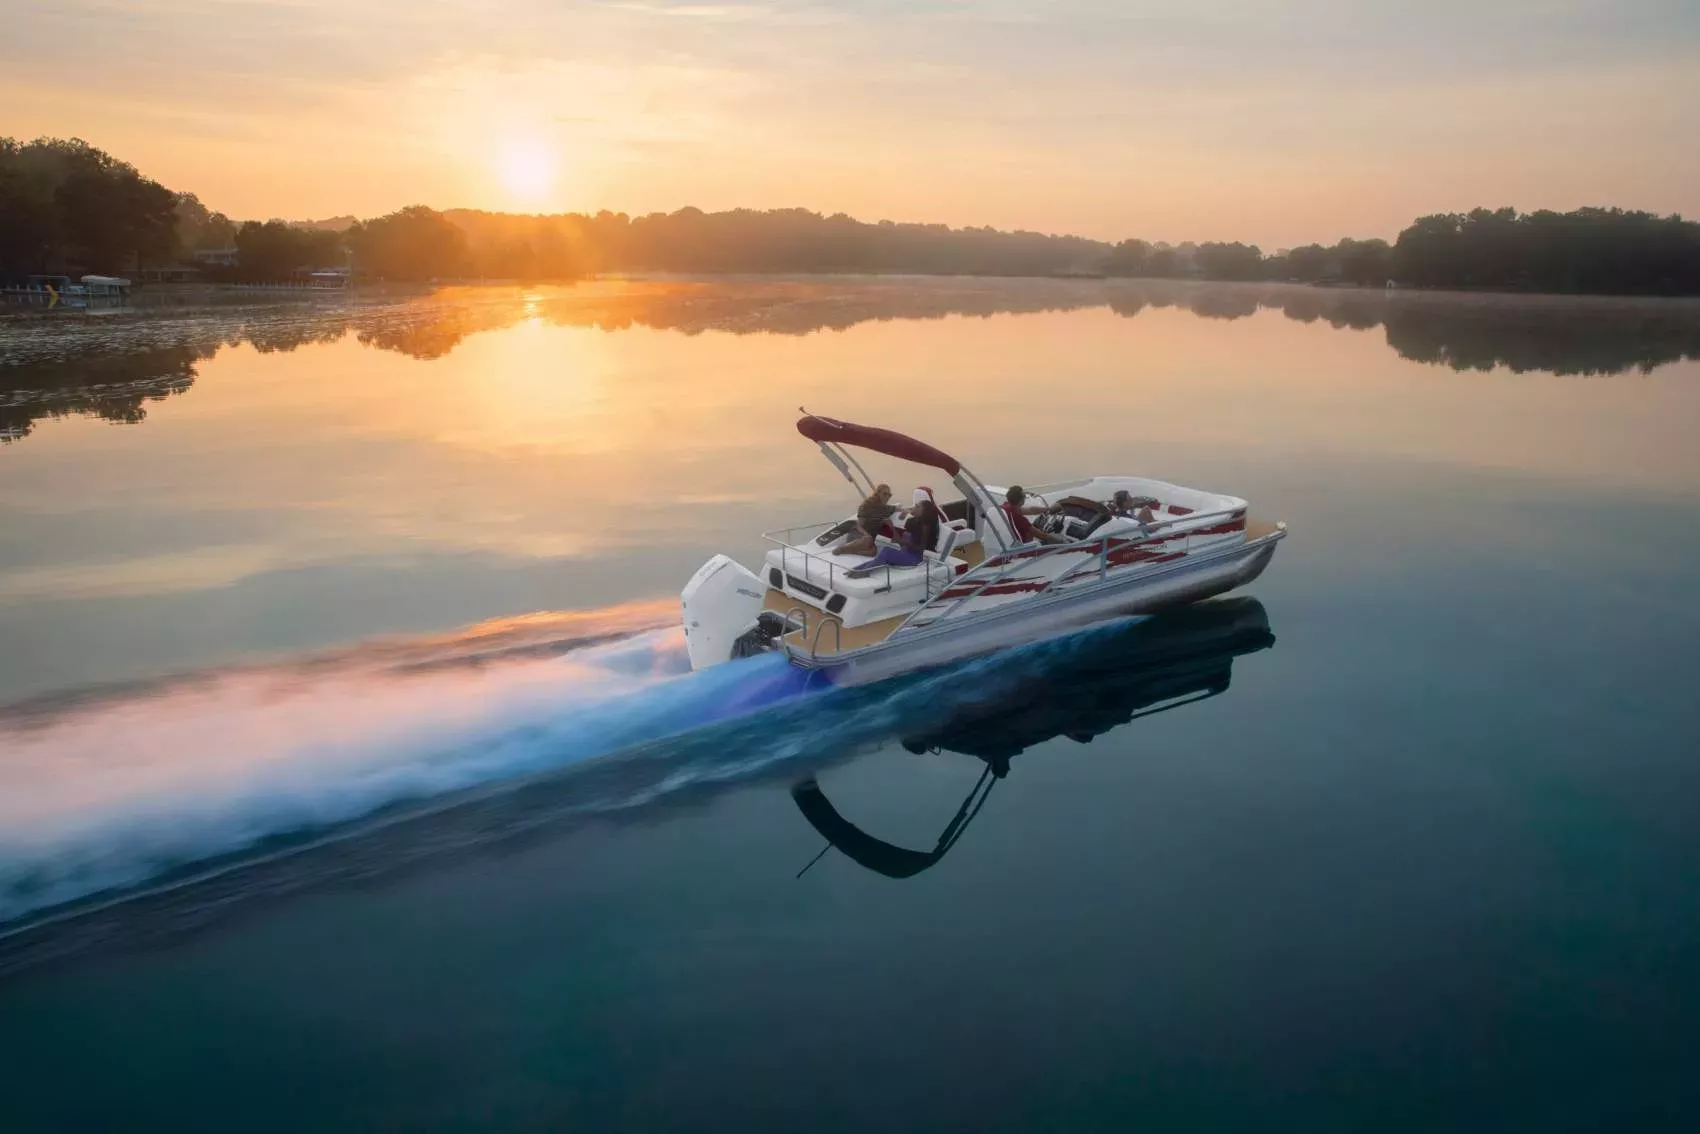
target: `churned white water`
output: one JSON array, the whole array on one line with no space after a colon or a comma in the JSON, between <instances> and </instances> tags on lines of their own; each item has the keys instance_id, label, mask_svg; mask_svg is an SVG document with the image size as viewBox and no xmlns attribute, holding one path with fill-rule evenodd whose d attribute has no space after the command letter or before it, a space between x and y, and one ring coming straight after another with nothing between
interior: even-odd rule
<instances>
[{"instance_id":1,"label":"churned white water","mask_svg":"<svg viewBox=\"0 0 1700 1134\"><path fill-rule=\"evenodd\" d=\"M180 867L262 846L268 840L359 819L386 808L512 777L556 769L733 715L796 688L776 656L691 674L677 629L651 629L539 656L534 642L519 656L499 651L491 658L487 639L470 635L458 655L456 643L437 640L427 652L384 643L325 659L196 675L146 688L0 717L0 922L102 892L136 885Z\"/></svg>"}]
</instances>

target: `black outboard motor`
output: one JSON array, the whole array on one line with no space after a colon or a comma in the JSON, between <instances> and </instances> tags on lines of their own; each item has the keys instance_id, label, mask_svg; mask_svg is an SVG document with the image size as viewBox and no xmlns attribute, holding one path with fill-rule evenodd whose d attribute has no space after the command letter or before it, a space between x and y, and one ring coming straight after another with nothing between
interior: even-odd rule
<instances>
[{"instance_id":1,"label":"black outboard motor","mask_svg":"<svg viewBox=\"0 0 1700 1134\"><path fill-rule=\"evenodd\" d=\"M789 630L798 628L795 623L789 623L785 617L773 611L763 611L758 615L754 625L734 640L730 657L736 659L753 656L773 650L776 646L779 638Z\"/></svg>"}]
</instances>

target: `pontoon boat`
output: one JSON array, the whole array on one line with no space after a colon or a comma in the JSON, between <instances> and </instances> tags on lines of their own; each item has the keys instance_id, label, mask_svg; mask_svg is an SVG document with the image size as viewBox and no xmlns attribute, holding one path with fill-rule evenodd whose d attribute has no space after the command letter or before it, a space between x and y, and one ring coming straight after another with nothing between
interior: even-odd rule
<instances>
[{"instance_id":1,"label":"pontoon boat","mask_svg":"<svg viewBox=\"0 0 1700 1134\"><path fill-rule=\"evenodd\" d=\"M835 519L763 533L771 546L758 574L719 554L700 567L683 591L683 619L692 667L698 669L770 649L838 684L859 684L1046 637L1109 619L1197 601L1249 583L1265 570L1286 525L1249 519L1245 500L1140 477L1100 476L1027 488L1028 499L1048 511L1032 522L1054 542L1022 541L1001 488L988 485L948 453L899 433L805 413L797 425L860 494L872 494L874 483L851 450L863 449L935 469L950 477L962 498L938 503L942 518L938 543L915 566L855 570L867 557L836 552L855 521ZM1150 518L1111 506L1118 489L1145 500Z\"/></svg>"}]
</instances>

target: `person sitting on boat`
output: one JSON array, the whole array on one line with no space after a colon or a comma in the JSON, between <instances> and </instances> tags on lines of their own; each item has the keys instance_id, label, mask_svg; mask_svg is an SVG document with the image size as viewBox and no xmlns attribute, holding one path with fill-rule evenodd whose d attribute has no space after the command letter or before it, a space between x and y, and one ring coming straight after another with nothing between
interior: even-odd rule
<instances>
[{"instance_id":1,"label":"person sitting on boat","mask_svg":"<svg viewBox=\"0 0 1700 1134\"><path fill-rule=\"evenodd\" d=\"M858 507L856 523L859 531L834 550L836 554L872 556L879 551L876 538L885 524L898 509L889 503L892 493L889 485L882 483L876 486L871 494Z\"/></svg>"},{"instance_id":2,"label":"person sitting on boat","mask_svg":"<svg viewBox=\"0 0 1700 1134\"><path fill-rule=\"evenodd\" d=\"M1039 506L1025 506L1026 494L1021 485L1014 485L1007 490L1005 503L1000 507L1020 543L1038 542L1057 544L1072 542L1066 537L1059 534L1037 531L1027 517L1044 513L1050 510Z\"/></svg>"},{"instance_id":3,"label":"person sitting on boat","mask_svg":"<svg viewBox=\"0 0 1700 1134\"><path fill-rule=\"evenodd\" d=\"M1108 506L1113 516L1133 519L1139 522L1143 528L1156 522L1156 517L1152 510L1152 505L1157 503L1155 498L1147 496L1133 496L1127 489L1117 490Z\"/></svg>"},{"instance_id":4,"label":"person sitting on boat","mask_svg":"<svg viewBox=\"0 0 1700 1134\"><path fill-rule=\"evenodd\" d=\"M906 520L898 544L880 548L874 558L858 565L847 573L852 578L863 578L879 567L906 567L920 565L924 560L924 553L938 546L941 516L931 497L925 490L917 489L913 499L913 507Z\"/></svg>"}]
</instances>

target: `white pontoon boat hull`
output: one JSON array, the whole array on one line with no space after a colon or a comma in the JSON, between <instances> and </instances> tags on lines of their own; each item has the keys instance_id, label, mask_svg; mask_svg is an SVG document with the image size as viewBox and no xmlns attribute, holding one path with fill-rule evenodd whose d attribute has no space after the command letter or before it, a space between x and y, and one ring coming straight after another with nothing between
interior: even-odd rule
<instances>
[{"instance_id":1,"label":"white pontoon boat hull","mask_svg":"<svg viewBox=\"0 0 1700 1134\"><path fill-rule=\"evenodd\" d=\"M764 533L772 546L756 574L721 554L702 565L681 593L687 649L695 669L776 649L792 663L836 684L865 683L1052 636L1122 616L1139 615L1215 596L1259 577L1286 531L1285 525L1252 522L1246 500L1155 480L1120 476L1090 477L1029 490L1044 512L1049 529L1036 534L1001 489L990 488L948 454L900 434L806 414L797 426L865 496L874 483L846 447L868 449L940 470L950 476L964 498L938 507L937 542L915 558L870 568L863 555L842 552L853 522L830 521ZM938 504L930 488L917 489L917 509Z\"/></svg>"},{"instance_id":2,"label":"white pontoon boat hull","mask_svg":"<svg viewBox=\"0 0 1700 1134\"><path fill-rule=\"evenodd\" d=\"M926 626L900 629L878 644L831 654L814 654L803 644L785 640L779 645L794 665L817 671L834 685L863 684L1054 636L1120 617L1149 614L1170 607L1209 598L1254 581L1268 565L1285 530L1284 526L1256 540L1161 566L1134 578L1109 577L1060 594L1046 595L965 618Z\"/></svg>"}]
</instances>

